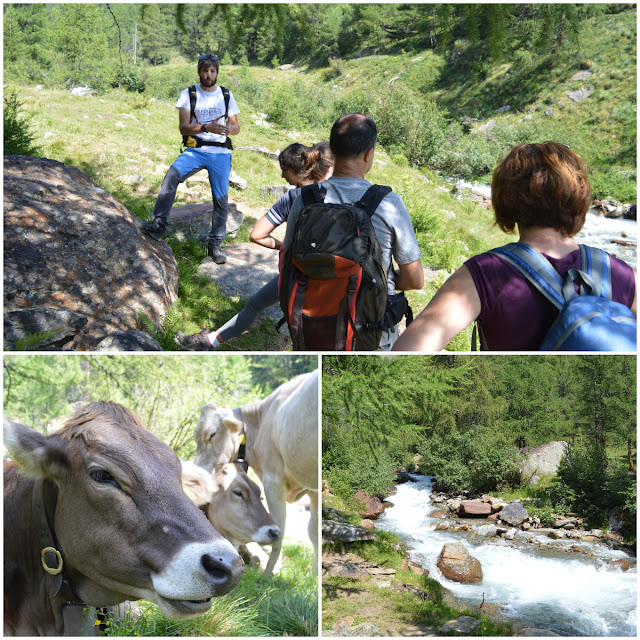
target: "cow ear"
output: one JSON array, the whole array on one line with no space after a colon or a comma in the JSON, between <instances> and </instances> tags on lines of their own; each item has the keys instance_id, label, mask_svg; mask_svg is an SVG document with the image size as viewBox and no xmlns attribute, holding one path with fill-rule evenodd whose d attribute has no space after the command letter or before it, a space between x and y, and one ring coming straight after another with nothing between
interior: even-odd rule
<instances>
[{"instance_id":1,"label":"cow ear","mask_svg":"<svg viewBox=\"0 0 640 640\"><path fill-rule=\"evenodd\" d=\"M191 463L181 461L181 476L183 489L188 496L197 506L201 507L207 505L216 491L216 487L212 475L205 470Z\"/></svg>"},{"instance_id":2,"label":"cow ear","mask_svg":"<svg viewBox=\"0 0 640 640\"><path fill-rule=\"evenodd\" d=\"M242 427L242 422L231 416L227 416L222 421L224 426L228 431L232 433L239 433Z\"/></svg>"},{"instance_id":3,"label":"cow ear","mask_svg":"<svg viewBox=\"0 0 640 640\"><path fill-rule=\"evenodd\" d=\"M235 469L234 465L232 463L223 465L216 470L215 477L216 489L220 491L227 490L230 486L236 476Z\"/></svg>"},{"instance_id":4,"label":"cow ear","mask_svg":"<svg viewBox=\"0 0 640 640\"><path fill-rule=\"evenodd\" d=\"M21 467L25 475L34 478L46 478L58 482L65 478L68 468L68 463L66 455L66 445L57 435L45 436L25 425L3 419L3 433L4 443L9 453Z\"/></svg>"}]
</instances>

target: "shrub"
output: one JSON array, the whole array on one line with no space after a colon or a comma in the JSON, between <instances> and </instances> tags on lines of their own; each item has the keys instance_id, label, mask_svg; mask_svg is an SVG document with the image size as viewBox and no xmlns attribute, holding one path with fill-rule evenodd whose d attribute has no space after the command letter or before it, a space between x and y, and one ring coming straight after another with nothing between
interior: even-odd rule
<instances>
[{"instance_id":1,"label":"shrub","mask_svg":"<svg viewBox=\"0 0 640 640\"><path fill-rule=\"evenodd\" d=\"M129 91L141 93L145 91L145 85L144 80L139 72L135 68L131 67L130 68L120 67L114 80L111 86L114 88L119 87Z\"/></svg>"},{"instance_id":2,"label":"shrub","mask_svg":"<svg viewBox=\"0 0 640 640\"><path fill-rule=\"evenodd\" d=\"M39 154L40 150L34 141L35 137L31 129L31 117L21 114L21 109L23 105L15 91L9 91L4 97L3 124L4 129L3 150L4 155L27 155L34 156Z\"/></svg>"}]
</instances>

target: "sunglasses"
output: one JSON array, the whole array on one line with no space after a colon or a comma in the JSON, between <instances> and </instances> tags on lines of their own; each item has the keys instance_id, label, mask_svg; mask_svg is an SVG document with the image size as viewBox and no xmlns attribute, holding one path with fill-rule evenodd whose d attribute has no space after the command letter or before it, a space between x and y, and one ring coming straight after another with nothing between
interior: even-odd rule
<instances>
[{"instance_id":1,"label":"sunglasses","mask_svg":"<svg viewBox=\"0 0 640 640\"><path fill-rule=\"evenodd\" d=\"M212 61L218 61L218 57L214 55L208 54L210 55L202 55L199 57L199 61L211 60Z\"/></svg>"}]
</instances>

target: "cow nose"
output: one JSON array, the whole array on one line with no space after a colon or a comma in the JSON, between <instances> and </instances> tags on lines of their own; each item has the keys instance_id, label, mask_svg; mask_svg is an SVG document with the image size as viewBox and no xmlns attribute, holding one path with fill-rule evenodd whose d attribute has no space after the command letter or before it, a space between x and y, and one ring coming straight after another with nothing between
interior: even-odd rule
<instances>
[{"instance_id":1,"label":"cow nose","mask_svg":"<svg viewBox=\"0 0 640 640\"><path fill-rule=\"evenodd\" d=\"M274 541L279 539L281 534L279 529L277 528L269 528L268 533L269 537Z\"/></svg>"},{"instance_id":2,"label":"cow nose","mask_svg":"<svg viewBox=\"0 0 640 640\"><path fill-rule=\"evenodd\" d=\"M211 554L204 554L201 559L202 565L210 581L214 584L220 586L225 586L227 583L237 581L237 569L232 562L220 556Z\"/></svg>"}]
</instances>

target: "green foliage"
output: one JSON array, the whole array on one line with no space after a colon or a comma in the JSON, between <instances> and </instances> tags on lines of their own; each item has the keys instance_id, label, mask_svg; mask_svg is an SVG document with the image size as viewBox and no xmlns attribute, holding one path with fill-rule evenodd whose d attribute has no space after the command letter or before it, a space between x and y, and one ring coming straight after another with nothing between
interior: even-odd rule
<instances>
[{"instance_id":1,"label":"green foliage","mask_svg":"<svg viewBox=\"0 0 640 640\"><path fill-rule=\"evenodd\" d=\"M3 152L5 156L10 155L27 155L34 156L39 154L40 150L35 142L35 136L31 129L31 118L22 113L23 104L18 97L17 92L10 91L4 94L3 127Z\"/></svg>"},{"instance_id":2,"label":"green foliage","mask_svg":"<svg viewBox=\"0 0 640 640\"><path fill-rule=\"evenodd\" d=\"M116 87L123 88L129 91L140 93L143 93L145 89L145 84L143 75L134 67L121 67L117 72L116 76L112 84L112 87Z\"/></svg>"},{"instance_id":3,"label":"green foliage","mask_svg":"<svg viewBox=\"0 0 640 640\"><path fill-rule=\"evenodd\" d=\"M265 396L274 387L302 372L313 368L315 358L286 356L255 356L250 359L246 356L217 354L193 358L176 358L169 356L150 356L142 358L132 358L125 356L80 356L73 358L52 355L6 356L4 360L4 416L43 431L51 422L68 416L76 402L105 400L122 403L140 416L145 426L172 447L181 458L189 459L195 451L193 431L203 404L213 399L222 406L237 406ZM262 367L274 366L266 377Z\"/></svg>"}]
</instances>

